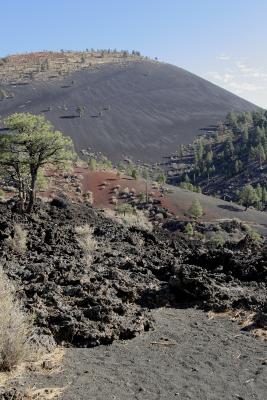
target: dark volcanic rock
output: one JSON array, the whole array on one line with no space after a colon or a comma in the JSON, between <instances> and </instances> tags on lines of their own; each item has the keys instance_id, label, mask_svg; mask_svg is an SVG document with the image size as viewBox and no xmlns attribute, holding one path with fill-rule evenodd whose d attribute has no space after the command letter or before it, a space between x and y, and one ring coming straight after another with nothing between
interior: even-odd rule
<instances>
[{"instance_id":1,"label":"dark volcanic rock","mask_svg":"<svg viewBox=\"0 0 267 400\"><path fill-rule=\"evenodd\" d=\"M14 388L10 389L4 389L6 388L1 389L0 387L0 399L3 400L31 400L32 398L32 396L28 395L25 390L25 392Z\"/></svg>"},{"instance_id":2,"label":"dark volcanic rock","mask_svg":"<svg viewBox=\"0 0 267 400\"><path fill-rule=\"evenodd\" d=\"M16 282L26 307L36 315L36 324L46 333L51 332L58 343L79 346L91 346L110 343L116 339L126 339L134 337L138 332L149 330L152 325L149 309L166 305L176 305L180 301L185 302L189 300L201 307L219 309L231 307L243 307L256 310L260 313L266 312L266 253L263 247L254 247L252 243L231 245L219 249L188 241L165 230L155 230L152 234L136 229L130 230L107 219L99 212L89 206L68 204L65 208L39 203L31 216L12 212L13 203L5 205L0 205L0 262L10 278ZM91 255L93 260L88 264L83 250L76 236L75 227L86 224L90 225L98 245ZM27 232L27 253L21 254L10 247L5 239L13 232L15 223L19 223Z\"/></svg>"},{"instance_id":3,"label":"dark volcanic rock","mask_svg":"<svg viewBox=\"0 0 267 400\"><path fill-rule=\"evenodd\" d=\"M213 125L217 125L219 120L223 120L229 111L250 111L257 110L256 106L225 90L178 67L162 63L145 61L131 62L124 66L108 64L103 66L97 70L88 70L78 71L64 78L54 79L47 81L30 80L28 85L12 85L13 98L1 102L1 116L5 117L19 110L23 106L23 111L37 114L44 113L46 117L56 128L69 135L73 140L77 151L84 150L90 147L105 154L114 161L121 161L122 155L126 155L137 160L160 162L162 158L179 148L179 145L189 143L204 129L209 131ZM76 108L78 104L86 107L82 118L77 118ZM11 87L0 84L2 89L9 91ZM69 85L71 80L75 81L75 85ZM66 108L65 112L62 107Z\"/></svg>"}]
</instances>

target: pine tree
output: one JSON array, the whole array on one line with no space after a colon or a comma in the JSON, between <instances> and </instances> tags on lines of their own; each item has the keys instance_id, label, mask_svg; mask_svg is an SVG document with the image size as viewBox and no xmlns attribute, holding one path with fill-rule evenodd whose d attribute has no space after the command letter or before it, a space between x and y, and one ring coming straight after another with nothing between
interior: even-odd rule
<instances>
[{"instance_id":1,"label":"pine tree","mask_svg":"<svg viewBox=\"0 0 267 400\"><path fill-rule=\"evenodd\" d=\"M184 232L188 237L192 237L194 233L193 225L191 223L187 223L187 225L185 227Z\"/></svg>"},{"instance_id":2,"label":"pine tree","mask_svg":"<svg viewBox=\"0 0 267 400\"><path fill-rule=\"evenodd\" d=\"M201 205L199 201L200 200L193 200L192 203L191 207L189 208L187 212L192 218L196 218L197 219L203 215L203 210Z\"/></svg>"},{"instance_id":3,"label":"pine tree","mask_svg":"<svg viewBox=\"0 0 267 400\"><path fill-rule=\"evenodd\" d=\"M243 204L245 207L245 211L246 211L248 207L254 205L258 200L257 192L255 190L251 185L246 185L242 190L240 194L240 198L241 204Z\"/></svg>"},{"instance_id":4,"label":"pine tree","mask_svg":"<svg viewBox=\"0 0 267 400\"><path fill-rule=\"evenodd\" d=\"M138 171L136 169L132 169L131 175L134 180L137 180L138 178Z\"/></svg>"},{"instance_id":5,"label":"pine tree","mask_svg":"<svg viewBox=\"0 0 267 400\"><path fill-rule=\"evenodd\" d=\"M243 144L247 144L249 136L249 134L247 126L242 130L242 142Z\"/></svg>"},{"instance_id":6,"label":"pine tree","mask_svg":"<svg viewBox=\"0 0 267 400\"><path fill-rule=\"evenodd\" d=\"M44 116L27 113L17 113L10 116L4 120L4 125L13 133L8 135L4 134L0 134L0 173L13 182L15 186L18 190L21 208L23 211L26 205L28 211L31 212L35 201L35 195L38 173L48 164L55 165L59 165L74 158L73 144L70 138L66 137L59 131L55 131L51 123L45 120Z\"/></svg>"}]
</instances>

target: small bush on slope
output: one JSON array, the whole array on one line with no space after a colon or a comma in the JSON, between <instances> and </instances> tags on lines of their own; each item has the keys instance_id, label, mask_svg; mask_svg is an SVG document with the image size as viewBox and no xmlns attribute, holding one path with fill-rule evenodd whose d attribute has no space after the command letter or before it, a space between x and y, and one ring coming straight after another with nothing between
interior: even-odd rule
<instances>
[{"instance_id":1,"label":"small bush on slope","mask_svg":"<svg viewBox=\"0 0 267 400\"><path fill-rule=\"evenodd\" d=\"M92 261L92 253L97 247L97 241L94 239L93 234L93 228L91 227L87 224L86 224L82 226L76 226L75 231L76 234L76 238L84 253L84 261L85 259L87 265L90 265Z\"/></svg>"},{"instance_id":2,"label":"small bush on slope","mask_svg":"<svg viewBox=\"0 0 267 400\"><path fill-rule=\"evenodd\" d=\"M8 245L10 247L15 251L21 254L25 253L27 250L27 231L23 229L21 225L19 224L15 224L14 227L14 232L13 237L10 236L7 240L6 238L6 242Z\"/></svg>"},{"instance_id":3,"label":"small bush on slope","mask_svg":"<svg viewBox=\"0 0 267 400\"><path fill-rule=\"evenodd\" d=\"M105 216L129 228L134 227L144 231L149 231L150 233L153 229L153 225L152 224L146 216L141 210L135 210L131 213L128 212L124 214L123 213L119 213L119 214L114 211L110 209L106 209L105 212Z\"/></svg>"},{"instance_id":4,"label":"small bush on slope","mask_svg":"<svg viewBox=\"0 0 267 400\"><path fill-rule=\"evenodd\" d=\"M32 334L32 326L30 317L25 314L22 310L22 307L19 301L15 299L13 286L0 268L0 371L8 371L17 366L21 362L26 359L30 351L29 340Z\"/></svg>"},{"instance_id":5,"label":"small bush on slope","mask_svg":"<svg viewBox=\"0 0 267 400\"><path fill-rule=\"evenodd\" d=\"M258 245L262 244L263 240L262 236L255 230L249 225L243 222L242 222L240 226L245 231L247 235L251 240L251 241L257 245L258 243Z\"/></svg>"}]
</instances>

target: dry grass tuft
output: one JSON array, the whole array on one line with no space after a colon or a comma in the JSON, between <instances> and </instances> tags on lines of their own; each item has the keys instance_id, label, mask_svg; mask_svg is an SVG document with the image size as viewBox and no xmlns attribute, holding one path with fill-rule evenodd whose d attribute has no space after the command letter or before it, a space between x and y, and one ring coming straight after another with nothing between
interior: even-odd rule
<instances>
[{"instance_id":1,"label":"dry grass tuft","mask_svg":"<svg viewBox=\"0 0 267 400\"><path fill-rule=\"evenodd\" d=\"M20 254L24 254L27 250L27 231L23 229L23 227L19 224L14 224L14 233L12 237L10 236L6 241L9 247Z\"/></svg>"},{"instance_id":2,"label":"dry grass tuft","mask_svg":"<svg viewBox=\"0 0 267 400\"><path fill-rule=\"evenodd\" d=\"M116 211L109 209L105 209L104 212L106 217L111 219L120 224L125 226L129 228L134 227L141 230L145 231L150 232L154 229L152 224L144 213L144 212L140 210L136 210L135 209L133 213L124 213L126 214L116 212Z\"/></svg>"},{"instance_id":3,"label":"dry grass tuft","mask_svg":"<svg viewBox=\"0 0 267 400\"><path fill-rule=\"evenodd\" d=\"M0 372L0 392L2 388L6 389L9 388L11 389L16 387L20 393L20 387L16 384L20 379L20 377L27 381L27 376L29 372L31 375L34 370L36 374L36 379L38 382L38 375L51 375L58 373L62 371L62 361L65 353L65 349L61 347L57 347L53 352L46 354L40 355L36 361L30 362L25 362L20 364L18 368L11 370L13 371ZM38 389L35 387L25 390L24 384L21 388L25 399L32 400L48 400L57 399L61 398L62 393L65 388L40 388Z\"/></svg>"},{"instance_id":4,"label":"dry grass tuft","mask_svg":"<svg viewBox=\"0 0 267 400\"><path fill-rule=\"evenodd\" d=\"M9 388L4 388L3 396L4 399L37 400L53 400L60 399L65 388L42 388L38 389L34 387L35 388L25 389L24 388L18 389L19 388L13 386Z\"/></svg>"},{"instance_id":5,"label":"dry grass tuft","mask_svg":"<svg viewBox=\"0 0 267 400\"><path fill-rule=\"evenodd\" d=\"M62 395L65 388L42 388L40 389L34 389L26 390L28 391L26 393L30 400L53 400L60 399Z\"/></svg>"},{"instance_id":6,"label":"dry grass tuft","mask_svg":"<svg viewBox=\"0 0 267 400\"><path fill-rule=\"evenodd\" d=\"M15 291L13 286L1 269L0 270L0 305L1 303L0 312L0 371L10 371L27 358L30 353L30 347L29 342L33 331L31 318L23 312L21 303L15 299Z\"/></svg>"},{"instance_id":7,"label":"dry grass tuft","mask_svg":"<svg viewBox=\"0 0 267 400\"><path fill-rule=\"evenodd\" d=\"M87 224L86 224L82 226L76 226L75 228L76 238L84 253L84 259L87 265L91 265L92 261L92 255L93 251L95 251L98 246L98 242L94 239L93 234L93 228L91 227Z\"/></svg>"},{"instance_id":8,"label":"dry grass tuft","mask_svg":"<svg viewBox=\"0 0 267 400\"><path fill-rule=\"evenodd\" d=\"M241 327L241 329L249 331L254 337L267 341L267 331L265 327L257 327L255 324L255 317L256 313L243 310L237 310L239 311L231 310L227 310L223 312L217 312L209 311L208 313L208 317L209 319L213 319L217 317L226 317L232 320L232 321L236 321Z\"/></svg>"}]
</instances>

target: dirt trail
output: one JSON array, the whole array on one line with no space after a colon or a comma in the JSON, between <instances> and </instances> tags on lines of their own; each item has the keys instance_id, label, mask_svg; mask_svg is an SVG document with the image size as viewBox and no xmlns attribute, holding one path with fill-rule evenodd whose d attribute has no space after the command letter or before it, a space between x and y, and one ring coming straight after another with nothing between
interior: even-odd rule
<instances>
[{"instance_id":1,"label":"dirt trail","mask_svg":"<svg viewBox=\"0 0 267 400\"><path fill-rule=\"evenodd\" d=\"M131 341L118 341L109 346L101 346L89 349L68 349L64 359L62 371L57 374L44 377L44 381L38 383L48 387L66 387L63 396L63 400L126 400L130 399L145 400L189 400L235 400L264 400L267 382L266 375L267 363L266 342L253 338L247 333L242 333L239 326L226 317L221 317L209 319L206 313L193 309L159 309L153 312L156 321L155 330L139 335Z\"/></svg>"}]
</instances>

